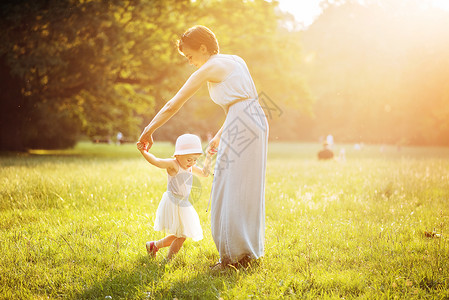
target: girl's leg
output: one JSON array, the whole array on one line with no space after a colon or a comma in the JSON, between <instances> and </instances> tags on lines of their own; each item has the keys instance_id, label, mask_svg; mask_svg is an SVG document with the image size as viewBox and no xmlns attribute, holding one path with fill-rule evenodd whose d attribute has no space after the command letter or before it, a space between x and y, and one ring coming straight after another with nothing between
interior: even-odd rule
<instances>
[{"instance_id":1,"label":"girl's leg","mask_svg":"<svg viewBox=\"0 0 449 300\"><path fill-rule=\"evenodd\" d=\"M176 241L177 237L174 235L168 235L168 236L155 242L155 245L158 249L170 246L175 239Z\"/></svg>"},{"instance_id":2,"label":"girl's leg","mask_svg":"<svg viewBox=\"0 0 449 300\"><path fill-rule=\"evenodd\" d=\"M179 238L175 238L174 242L173 240L172 242L167 255L167 259L170 260L173 256L174 255L180 250L183 244L186 239L181 237Z\"/></svg>"}]
</instances>

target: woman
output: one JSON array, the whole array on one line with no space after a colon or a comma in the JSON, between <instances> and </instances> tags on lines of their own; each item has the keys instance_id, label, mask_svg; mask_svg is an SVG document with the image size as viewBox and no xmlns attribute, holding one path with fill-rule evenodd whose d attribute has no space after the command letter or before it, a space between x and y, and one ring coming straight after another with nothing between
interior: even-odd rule
<instances>
[{"instance_id":1,"label":"woman","mask_svg":"<svg viewBox=\"0 0 449 300\"><path fill-rule=\"evenodd\" d=\"M239 56L219 54L219 45L213 32L206 27L197 25L187 30L178 42L178 49L198 70L193 73L174 97L166 103L144 130L138 142L152 147L153 141L152 135L154 131L168 121L203 84L207 83L212 100L224 108L227 114L224 124L209 144L211 150L218 148L217 160L211 194L211 229L213 238L220 255L220 261L212 268L220 269L232 264L245 264L251 259L256 259L264 254L265 210L265 199L264 195L268 132L268 124L264 113L259 103L256 89L245 62Z\"/></svg>"}]
</instances>

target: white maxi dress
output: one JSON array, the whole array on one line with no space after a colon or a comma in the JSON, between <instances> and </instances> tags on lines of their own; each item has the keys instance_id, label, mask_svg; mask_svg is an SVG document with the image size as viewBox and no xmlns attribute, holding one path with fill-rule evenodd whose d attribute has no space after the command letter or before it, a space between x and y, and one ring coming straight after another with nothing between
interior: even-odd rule
<instances>
[{"instance_id":1,"label":"white maxi dress","mask_svg":"<svg viewBox=\"0 0 449 300\"><path fill-rule=\"evenodd\" d=\"M235 65L233 71L220 83L208 83L209 92L213 101L223 107L227 113L218 149L211 195L211 230L213 238L220 255L220 263L233 263L247 256L256 259L264 255L265 219L265 177L267 154L268 132L268 123L264 112L259 103L257 91L245 62L239 56L218 54L211 57L208 62L215 59L224 60Z\"/></svg>"}]
</instances>

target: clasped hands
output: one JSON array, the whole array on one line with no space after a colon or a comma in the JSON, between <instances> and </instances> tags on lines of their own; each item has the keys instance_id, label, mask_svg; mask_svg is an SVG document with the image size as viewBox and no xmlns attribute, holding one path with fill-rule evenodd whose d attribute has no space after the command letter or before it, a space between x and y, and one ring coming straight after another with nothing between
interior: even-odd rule
<instances>
[{"instance_id":1,"label":"clasped hands","mask_svg":"<svg viewBox=\"0 0 449 300\"><path fill-rule=\"evenodd\" d=\"M139 141L136 145L138 150L142 150L147 151L149 150L149 144L150 143L146 142L147 143Z\"/></svg>"}]
</instances>

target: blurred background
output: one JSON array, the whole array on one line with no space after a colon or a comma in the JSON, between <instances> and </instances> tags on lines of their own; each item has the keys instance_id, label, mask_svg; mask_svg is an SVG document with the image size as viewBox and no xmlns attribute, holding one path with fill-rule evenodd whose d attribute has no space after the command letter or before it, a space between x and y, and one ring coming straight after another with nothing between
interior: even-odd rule
<instances>
[{"instance_id":1,"label":"blurred background","mask_svg":"<svg viewBox=\"0 0 449 300\"><path fill-rule=\"evenodd\" d=\"M1 43L0 48L0 150L51 149L73 147L78 141L117 142L134 142L154 115L177 91L195 69L177 51L176 40L188 28L197 24L205 25L214 31L219 41L221 53L239 55L246 61L254 79L270 124L270 141L319 142L331 134L336 142L348 143L449 146L449 0L331 0L269 1L258 0L158 1L131 0L127 1L77 0L18 1L0 4ZM218 130L225 118L223 110L211 101L205 85L174 118L156 132L155 140L174 141L178 135L187 132L199 134L204 139Z\"/></svg>"}]
</instances>

